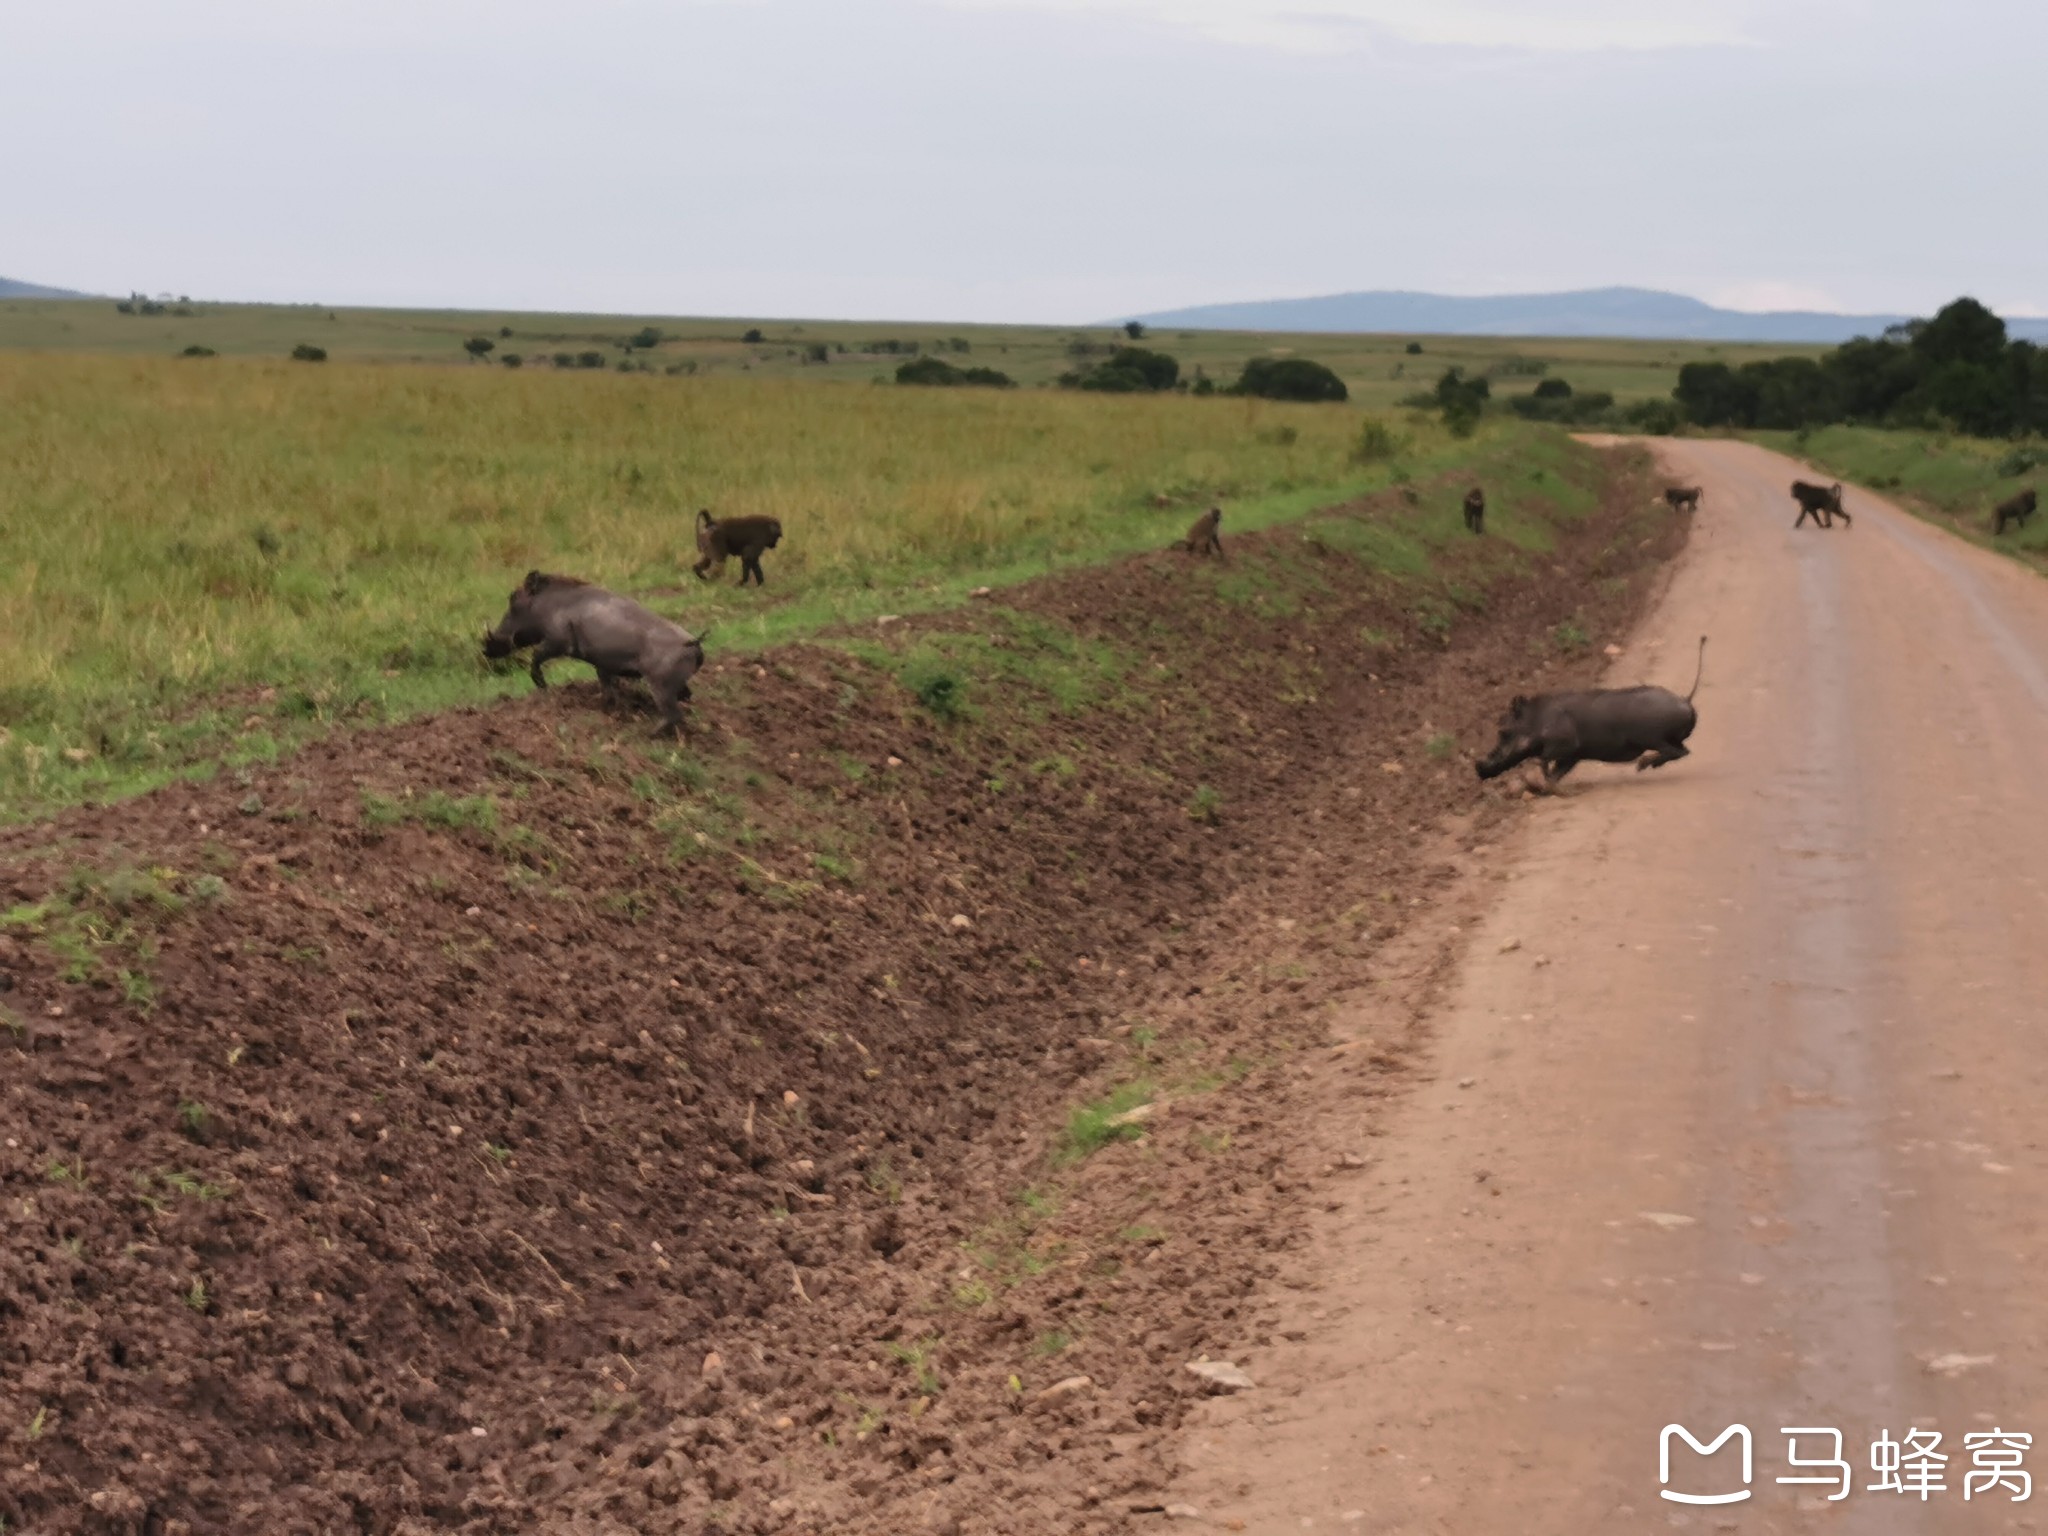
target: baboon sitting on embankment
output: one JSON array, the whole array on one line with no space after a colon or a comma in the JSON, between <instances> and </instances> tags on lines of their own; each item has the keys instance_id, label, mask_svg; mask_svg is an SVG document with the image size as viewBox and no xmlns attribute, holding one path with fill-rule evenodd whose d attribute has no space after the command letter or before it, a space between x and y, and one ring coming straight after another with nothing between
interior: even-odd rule
<instances>
[{"instance_id":1,"label":"baboon sitting on embankment","mask_svg":"<svg viewBox=\"0 0 2048 1536\"><path fill-rule=\"evenodd\" d=\"M1220 507L1212 507L1191 526L1186 536L1170 547L1200 556L1215 555L1221 558L1223 554L1219 530L1221 515Z\"/></svg>"}]
</instances>

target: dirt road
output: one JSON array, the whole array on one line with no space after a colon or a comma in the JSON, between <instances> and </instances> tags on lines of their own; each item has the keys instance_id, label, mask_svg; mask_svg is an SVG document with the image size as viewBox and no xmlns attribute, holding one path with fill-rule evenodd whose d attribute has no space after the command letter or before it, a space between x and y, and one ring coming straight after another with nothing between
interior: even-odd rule
<instances>
[{"instance_id":1,"label":"dirt road","mask_svg":"<svg viewBox=\"0 0 2048 1536\"><path fill-rule=\"evenodd\" d=\"M1433 1079L1408 1099L1365 1170L1331 1197L1274 1346L1248 1361L1259 1389L1215 1401L1187 1437L1188 1472L1173 1496L1225 1528L1264 1532L1971 1531L2033 1528L2048 1510L1968 1476L1990 1430L2048 1435L2044 1221L2048 824L2040 803L2048 754L2048 584L1851 489L1852 529L1793 531L1792 462L1739 443L1675 443L1661 448L1674 478L1706 487L1694 539L1665 597L1610 678L1688 684L1698 635L1711 634L1692 759L1654 774L1582 767L1494 862L1498 894L1436 1019ZM1937 1430L1941 1492L1873 1491L1872 1441ZM1749 1497L1709 1507L1660 1499L1659 1431L1674 1422L1707 1442L1737 1423L1753 1435L1754 1476L1743 1484L1736 1439L1707 1461L1675 1441L1668 1491ZM1839 1499L1841 1471L1788 1466L1788 1425L1804 1460L1828 1460L1838 1428L1853 1490Z\"/></svg>"}]
</instances>

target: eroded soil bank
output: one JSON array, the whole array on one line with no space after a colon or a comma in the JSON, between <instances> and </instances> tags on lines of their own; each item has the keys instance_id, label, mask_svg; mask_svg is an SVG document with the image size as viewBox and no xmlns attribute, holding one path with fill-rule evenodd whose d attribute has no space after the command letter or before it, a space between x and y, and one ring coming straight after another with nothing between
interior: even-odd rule
<instances>
[{"instance_id":1,"label":"eroded soil bank","mask_svg":"<svg viewBox=\"0 0 2048 1536\"><path fill-rule=\"evenodd\" d=\"M0 1512L12 1532L1123 1530L1163 1486L1167 1438L1202 1383L1182 1368L1258 1338L1252 1288L1294 1232L1316 1178L1291 1162L1290 1085L1323 1070L1321 1009L1360 984L1442 880L1445 827L1473 838L1515 803L1470 773L1505 694L1590 676L1683 536L1635 462L1576 450L1565 471L1493 492L1496 531L1477 541L1456 530L1458 486L1383 498L1232 544L1226 565L1162 555L999 593L999 601L711 669L687 746L651 741L646 717L604 717L589 685L329 742L282 764L7 833L1 841ZM1396 1091L1394 1051L1347 1062L1365 1095Z\"/></svg>"}]
</instances>

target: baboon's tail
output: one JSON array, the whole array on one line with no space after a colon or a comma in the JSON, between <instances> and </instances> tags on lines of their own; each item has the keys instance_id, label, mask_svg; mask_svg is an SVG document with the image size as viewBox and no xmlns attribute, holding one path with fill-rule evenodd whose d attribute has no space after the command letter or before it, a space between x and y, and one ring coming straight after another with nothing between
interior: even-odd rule
<instances>
[{"instance_id":1,"label":"baboon's tail","mask_svg":"<svg viewBox=\"0 0 2048 1536\"><path fill-rule=\"evenodd\" d=\"M1695 681L1686 697L1686 701L1689 705L1693 699L1701 680L1703 673L1704 652L1707 641L1707 637L1703 634L1700 639L1696 669Z\"/></svg>"}]
</instances>

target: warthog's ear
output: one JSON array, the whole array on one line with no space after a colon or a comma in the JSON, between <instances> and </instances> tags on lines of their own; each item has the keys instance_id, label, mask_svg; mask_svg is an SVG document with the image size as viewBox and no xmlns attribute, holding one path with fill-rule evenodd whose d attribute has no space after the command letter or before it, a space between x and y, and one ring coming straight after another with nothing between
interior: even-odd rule
<instances>
[{"instance_id":1,"label":"warthog's ear","mask_svg":"<svg viewBox=\"0 0 2048 1536\"><path fill-rule=\"evenodd\" d=\"M1515 695L1509 702L1508 709L1510 713L1519 713L1527 707L1530 701L1527 696Z\"/></svg>"},{"instance_id":2,"label":"warthog's ear","mask_svg":"<svg viewBox=\"0 0 2048 1536\"><path fill-rule=\"evenodd\" d=\"M542 589L545 584L545 577L537 569L529 571L522 584L522 590L530 595L537 595Z\"/></svg>"}]
</instances>

